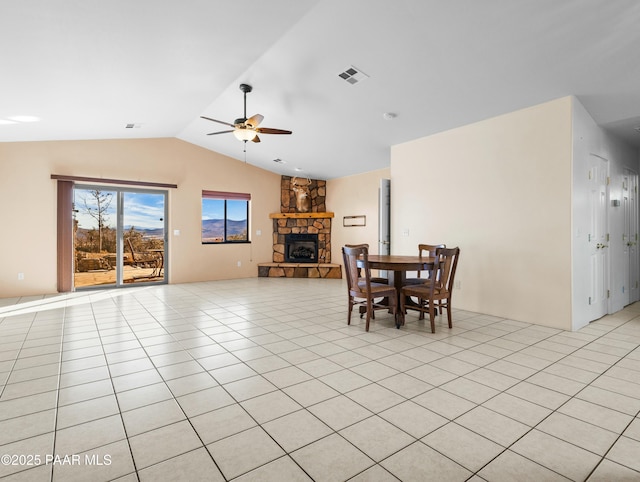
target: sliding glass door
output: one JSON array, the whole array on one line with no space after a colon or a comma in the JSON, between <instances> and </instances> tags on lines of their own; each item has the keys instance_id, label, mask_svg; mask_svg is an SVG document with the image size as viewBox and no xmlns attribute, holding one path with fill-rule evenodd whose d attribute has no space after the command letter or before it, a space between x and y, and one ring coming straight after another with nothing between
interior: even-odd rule
<instances>
[{"instance_id":1,"label":"sliding glass door","mask_svg":"<svg viewBox=\"0 0 640 482\"><path fill-rule=\"evenodd\" d=\"M74 288L79 288L102 285L116 285L117 279L117 191L96 187L74 187Z\"/></svg>"},{"instance_id":2,"label":"sliding glass door","mask_svg":"<svg viewBox=\"0 0 640 482\"><path fill-rule=\"evenodd\" d=\"M123 263L122 282L127 283L135 283L165 280L165 237L166 233L165 194L161 193L143 192L137 191L135 192L122 192L122 227Z\"/></svg>"},{"instance_id":3,"label":"sliding glass door","mask_svg":"<svg viewBox=\"0 0 640 482\"><path fill-rule=\"evenodd\" d=\"M74 189L74 287L78 289L93 287L122 286L126 284L153 283L166 282L166 216L167 210L166 191L136 190L77 185Z\"/></svg>"}]
</instances>

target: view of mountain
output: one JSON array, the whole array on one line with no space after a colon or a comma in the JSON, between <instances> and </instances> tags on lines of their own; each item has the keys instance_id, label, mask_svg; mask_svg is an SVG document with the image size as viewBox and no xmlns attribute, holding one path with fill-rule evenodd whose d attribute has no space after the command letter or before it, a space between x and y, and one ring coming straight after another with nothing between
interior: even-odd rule
<instances>
[{"instance_id":1,"label":"view of mountain","mask_svg":"<svg viewBox=\"0 0 640 482\"><path fill-rule=\"evenodd\" d=\"M224 219L211 219L202 221L202 237L209 239L222 238L224 235ZM148 239L162 238L164 232L162 228L143 228L128 225L123 227L125 233L131 230L132 226L135 231L143 234L144 237ZM247 220L241 220L239 221L227 220L227 236L230 237L239 235L247 232ZM84 236L93 229L78 228L77 235Z\"/></svg>"},{"instance_id":2,"label":"view of mountain","mask_svg":"<svg viewBox=\"0 0 640 482\"><path fill-rule=\"evenodd\" d=\"M133 226L134 230L137 232L142 233L143 237L150 239L162 239L164 231L163 228L150 228L148 229L140 228ZM97 231L97 228L85 228L79 227L76 232L76 236L86 236L89 232L93 231ZM132 226L124 226L124 233L126 233L130 230Z\"/></svg>"},{"instance_id":3,"label":"view of mountain","mask_svg":"<svg viewBox=\"0 0 640 482\"><path fill-rule=\"evenodd\" d=\"M211 219L202 221L202 239L222 239L224 235L224 219ZM232 220L227 220L227 236L230 237L239 235L247 232L247 221L245 220L236 221Z\"/></svg>"},{"instance_id":4,"label":"view of mountain","mask_svg":"<svg viewBox=\"0 0 640 482\"><path fill-rule=\"evenodd\" d=\"M164 233L164 228L142 228L135 226L124 226L124 231L125 233L133 227L134 230L143 234L144 237L153 238L162 238Z\"/></svg>"}]
</instances>

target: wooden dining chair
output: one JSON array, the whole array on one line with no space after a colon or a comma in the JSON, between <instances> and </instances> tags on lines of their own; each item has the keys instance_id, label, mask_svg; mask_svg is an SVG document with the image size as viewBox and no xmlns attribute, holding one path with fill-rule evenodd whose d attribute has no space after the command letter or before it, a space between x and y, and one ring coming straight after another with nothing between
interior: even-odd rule
<instances>
[{"instance_id":1,"label":"wooden dining chair","mask_svg":"<svg viewBox=\"0 0 640 482\"><path fill-rule=\"evenodd\" d=\"M443 308L447 310L448 327L452 328L451 302L455 276L460 250L457 246L456 248L442 248L438 249L438 256L431 277L431 282L418 285L403 286L400 301L401 304L400 309L403 314L408 309L416 310L420 312L419 319L424 319L424 313L428 311L429 315L432 334L435 333L435 319L436 311L439 307L441 313ZM407 297L414 297L418 299L418 304L410 304L406 302Z\"/></svg>"},{"instance_id":2,"label":"wooden dining chair","mask_svg":"<svg viewBox=\"0 0 640 482\"><path fill-rule=\"evenodd\" d=\"M371 282L383 284L389 284L389 282L388 278L384 277L376 277L372 276L371 278ZM345 247L359 247L363 246L367 248L368 251L369 247L369 243L363 243L361 244L357 244L353 245L349 244L345 244ZM358 268L358 276L360 276L360 268Z\"/></svg>"},{"instance_id":3,"label":"wooden dining chair","mask_svg":"<svg viewBox=\"0 0 640 482\"><path fill-rule=\"evenodd\" d=\"M369 332L370 319L375 318L374 309L380 309L391 310L395 317L398 313L397 298L397 292L394 286L380 283L376 283L371 280L371 275L368 263L368 245L349 245L342 248L343 257L348 289L348 324L351 325L351 316L354 305L357 305L366 307L366 324L365 329ZM384 304L380 301L376 302L376 300L381 298L386 298L388 304ZM361 264L360 270L358 264L359 260Z\"/></svg>"},{"instance_id":4,"label":"wooden dining chair","mask_svg":"<svg viewBox=\"0 0 640 482\"><path fill-rule=\"evenodd\" d=\"M435 245L427 244L418 244L418 255L424 257L435 257L438 249L444 248L447 246L444 244L439 244ZM413 278L408 278L404 281L403 285L415 285L427 283L430 278L430 271L428 270L426 271L417 271L417 277Z\"/></svg>"}]
</instances>

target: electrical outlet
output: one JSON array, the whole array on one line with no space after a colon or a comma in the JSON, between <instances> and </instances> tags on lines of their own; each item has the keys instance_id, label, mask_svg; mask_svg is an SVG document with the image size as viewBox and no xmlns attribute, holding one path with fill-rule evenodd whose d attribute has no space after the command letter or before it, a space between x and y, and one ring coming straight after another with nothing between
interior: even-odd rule
<instances>
[{"instance_id":1,"label":"electrical outlet","mask_svg":"<svg viewBox=\"0 0 640 482\"><path fill-rule=\"evenodd\" d=\"M403 228L402 235L405 236L409 236L409 228L405 228L404 230Z\"/></svg>"},{"instance_id":2,"label":"electrical outlet","mask_svg":"<svg viewBox=\"0 0 640 482\"><path fill-rule=\"evenodd\" d=\"M256 230L256 236L261 236L261 230Z\"/></svg>"},{"instance_id":3,"label":"electrical outlet","mask_svg":"<svg viewBox=\"0 0 640 482\"><path fill-rule=\"evenodd\" d=\"M20 281L24 280L24 273L18 273L17 278Z\"/></svg>"},{"instance_id":4,"label":"electrical outlet","mask_svg":"<svg viewBox=\"0 0 640 482\"><path fill-rule=\"evenodd\" d=\"M455 288L459 290L461 289L461 281L457 280L455 282Z\"/></svg>"},{"instance_id":5,"label":"electrical outlet","mask_svg":"<svg viewBox=\"0 0 640 482\"><path fill-rule=\"evenodd\" d=\"M237 266L240 267L241 267L241 261L237 261Z\"/></svg>"}]
</instances>

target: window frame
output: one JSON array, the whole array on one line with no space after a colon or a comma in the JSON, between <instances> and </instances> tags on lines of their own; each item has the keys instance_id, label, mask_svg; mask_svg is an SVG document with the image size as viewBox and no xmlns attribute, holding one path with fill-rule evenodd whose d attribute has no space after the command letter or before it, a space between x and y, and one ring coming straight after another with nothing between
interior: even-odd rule
<instances>
[{"instance_id":1,"label":"window frame","mask_svg":"<svg viewBox=\"0 0 640 482\"><path fill-rule=\"evenodd\" d=\"M245 193L227 192L202 190L201 207L201 244L206 245L239 244L246 244L251 243L250 234L250 208L251 194ZM224 202L224 212L223 225L224 231L223 236L223 240L218 242L214 241L204 241L202 234L202 224L204 220L202 213L203 204L206 199L212 199L222 201ZM227 201L246 201L246 239L238 240L229 240L227 232L228 214L227 205Z\"/></svg>"}]
</instances>

